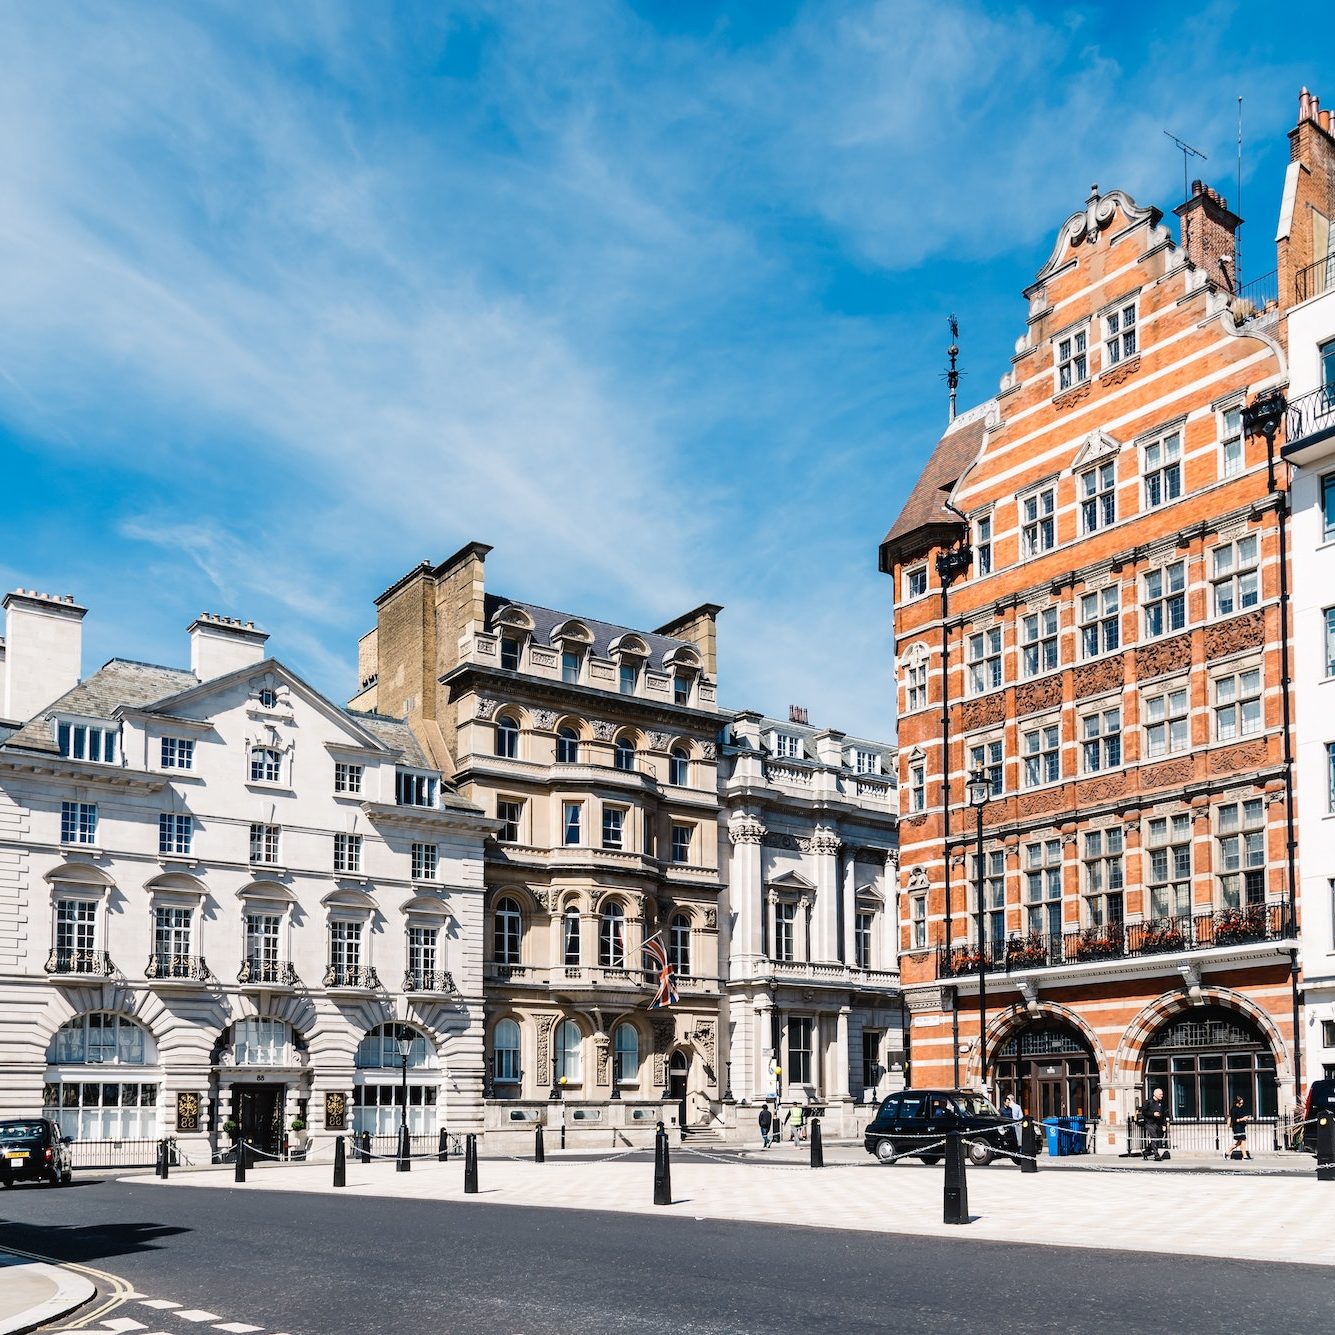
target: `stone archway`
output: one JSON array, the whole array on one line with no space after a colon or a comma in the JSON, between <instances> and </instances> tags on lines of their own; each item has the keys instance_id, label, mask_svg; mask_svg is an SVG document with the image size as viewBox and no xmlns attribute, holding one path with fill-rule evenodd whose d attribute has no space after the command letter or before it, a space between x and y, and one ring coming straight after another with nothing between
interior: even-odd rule
<instances>
[{"instance_id":1,"label":"stone archway","mask_svg":"<svg viewBox=\"0 0 1335 1335\"><path fill-rule=\"evenodd\" d=\"M1067 1008L1041 1002L1031 1008L1012 1007L989 1026L989 1082L1000 1097L1013 1094L1024 1109L1036 1117L1061 1116L1099 1116L1106 1055L1094 1031L1077 1015ZM970 1075L977 1080L982 1066L977 1053L970 1059Z\"/></svg>"}]
</instances>

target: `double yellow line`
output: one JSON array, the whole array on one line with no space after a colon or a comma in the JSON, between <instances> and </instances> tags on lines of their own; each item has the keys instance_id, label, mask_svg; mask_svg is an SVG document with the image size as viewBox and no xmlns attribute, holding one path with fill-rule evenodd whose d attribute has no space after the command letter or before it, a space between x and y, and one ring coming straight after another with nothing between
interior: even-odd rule
<instances>
[{"instance_id":1,"label":"double yellow line","mask_svg":"<svg viewBox=\"0 0 1335 1335\"><path fill-rule=\"evenodd\" d=\"M98 1286L98 1295L91 1306L75 1309L75 1313L67 1314L75 1319L66 1322L66 1326L83 1326L101 1320L122 1305L135 1290L133 1285L116 1275L88 1266L28 1252L5 1245L0 1245L0 1250L10 1254L41 1262L79 1273L93 1280Z\"/></svg>"}]
</instances>

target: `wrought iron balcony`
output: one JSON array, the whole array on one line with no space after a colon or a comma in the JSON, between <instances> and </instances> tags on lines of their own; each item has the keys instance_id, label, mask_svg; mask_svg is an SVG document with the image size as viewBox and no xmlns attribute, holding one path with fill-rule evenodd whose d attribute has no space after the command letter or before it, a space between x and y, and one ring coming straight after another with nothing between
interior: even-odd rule
<instances>
[{"instance_id":1,"label":"wrought iron balcony","mask_svg":"<svg viewBox=\"0 0 1335 1335\"><path fill-rule=\"evenodd\" d=\"M1288 402L1285 427L1285 452L1296 446L1318 440L1335 434L1335 384L1325 384Z\"/></svg>"},{"instance_id":2,"label":"wrought iron balcony","mask_svg":"<svg viewBox=\"0 0 1335 1335\"><path fill-rule=\"evenodd\" d=\"M403 981L403 991L407 993L416 992L424 992L457 995L457 989L451 973L443 970L410 970L405 973Z\"/></svg>"},{"instance_id":3,"label":"wrought iron balcony","mask_svg":"<svg viewBox=\"0 0 1335 1335\"><path fill-rule=\"evenodd\" d=\"M148 980L162 981L209 982L213 976L202 956L155 953L151 955L144 975Z\"/></svg>"},{"instance_id":4,"label":"wrought iron balcony","mask_svg":"<svg viewBox=\"0 0 1335 1335\"><path fill-rule=\"evenodd\" d=\"M102 951L55 948L51 950L44 968L46 973L58 976L87 976L110 977L117 971L108 952Z\"/></svg>"},{"instance_id":5,"label":"wrought iron balcony","mask_svg":"<svg viewBox=\"0 0 1335 1335\"><path fill-rule=\"evenodd\" d=\"M247 958L242 964L237 976L237 981L244 985L260 985L291 988L300 984L293 966L290 962L257 958Z\"/></svg>"},{"instance_id":6,"label":"wrought iron balcony","mask_svg":"<svg viewBox=\"0 0 1335 1335\"><path fill-rule=\"evenodd\" d=\"M1295 276L1295 303L1301 303L1331 290L1335 290L1335 257L1327 256L1298 270Z\"/></svg>"},{"instance_id":7,"label":"wrought iron balcony","mask_svg":"<svg viewBox=\"0 0 1335 1335\"><path fill-rule=\"evenodd\" d=\"M376 970L369 966L344 967L330 964L322 979L323 986L328 989L367 990L375 990L381 986Z\"/></svg>"},{"instance_id":8,"label":"wrought iron balcony","mask_svg":"<svg viewBox=\"0 0 1335 1335\"><path fill-rule=\"evenodd\" d=\"M1028 969L1126 959L1287 939L1295 935L1285 904L1247 906L1191 916L1156 919L1133 925L1111 924L1068 933L1013 935L1003 943L995 941L981 951L973 943L937 947L938 977L958 977L976 973L984 960L989 971L1012 972Z\"/></svg>"}]
</instances>

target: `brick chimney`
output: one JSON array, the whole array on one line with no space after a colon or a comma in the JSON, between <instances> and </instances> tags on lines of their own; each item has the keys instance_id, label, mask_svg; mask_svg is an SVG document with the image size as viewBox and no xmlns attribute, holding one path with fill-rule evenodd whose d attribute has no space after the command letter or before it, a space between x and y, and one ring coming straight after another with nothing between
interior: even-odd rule
<instances>
[{"instance_id":1,"label":"brick chimney","mask_svg":"<svg viewBox=\"0 0 1335 1335\"><path fill-rule=\"evenodd\" d=\"M1286 309L1327 291L1327 270L1322 264L1332 252L1332 232L1335 228L1335 134L1330 111L1321 108L1319 98L1304 87L1300 92L1297 122L1289 132L1290 154L1277 237L1278 291L1281 305Z\"/></svg>"},{"instance_id":2,"label":"brick chimney","mask_svg":"<svg viewBox=\"0 0 1335 1335\"><path fill-rule=\"evenodd\" d=\"M81 670L81 624L87 609L74 603L73 595L54 595L21 589L4 596L5 636L0 662L3 687L0 696L0 716L11 722L24 722L79 683Z\"/></svg>"},{"instance_id":3,"label":"brick chimney","mask_svg":"<svg viewBox=\"0 0 1335 1335\"><path fill-rule=\"evenodd\" d=\"M1226 201L1217 191L1196 179L1192 184L1192 196L1175 210L1181 221L1181 244L1186 259L1193 266L1203 271L1208 281L1221 290L1231 294L1236 291L1236 231L1243 221L1228 209Z\"/></svg>"}]
</instances>

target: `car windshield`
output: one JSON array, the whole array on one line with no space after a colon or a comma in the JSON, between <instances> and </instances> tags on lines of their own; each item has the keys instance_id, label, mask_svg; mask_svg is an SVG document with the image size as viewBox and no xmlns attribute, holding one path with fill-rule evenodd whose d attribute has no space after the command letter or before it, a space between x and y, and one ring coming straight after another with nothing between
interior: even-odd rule
<instances>
[{"instance_id":1,"label":"car windshield","mask_svg":"<svg viewBox=\"0 0 1335 1335\"><path fill-rule=\"evenodd\" d=\"M40 1141L44 1138L45 1130L45 1124L40 1121L6 1121L0 1123L0 1141L10 1142L23 1141Z\"/></svg>"},{"instance_id":2,"label":"car windshield","mask_svg":"<svg viewBox=\"0 0 1335 1335\"><path fill-rule=\"evenodd\" d=\"M1000 1113L986 1097L970 1094L958 1097L956 1101L959 1109L963 1114L974 1117L1000 1119Z\"/></svg>"}]
</instances>

